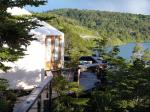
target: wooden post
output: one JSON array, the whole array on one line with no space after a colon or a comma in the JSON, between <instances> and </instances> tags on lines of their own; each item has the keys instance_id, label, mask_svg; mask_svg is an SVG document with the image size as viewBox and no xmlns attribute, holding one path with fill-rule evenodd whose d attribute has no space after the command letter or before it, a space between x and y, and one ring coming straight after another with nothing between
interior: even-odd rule
<instances>
[{"instance_id":1,"label":"wooden post","mask_svg":"<svg viewBox=\"0 0 150 112\"><path fill-rule=\"evenodd\" d=\"M48 100L49 96L49 86L47 86L46 89L46 97Z\"/></svg>"},{"instance_id":2,"label":"wooden post","mask_svg":"<svg viewBox=\"0 0 150 112\"><path fill-rule=\"evenodd\" d=\"M101 66L97 66L97 79L101 80L101 79L103 75L102 70L103 72L103 68Z\"/></svg>"},{"instance_id":3,"label":"wooden post","mask_svg":"<svg viewBox=\"0 0 150 112\"><path fill-rule=\"evenodd\" d=\"M42 99L41 95L40 95L37 102L37 112L41 112L41 106L42 108L41 102L42 104Z\"/></svg>"},{"instance_id":4,"label":"wooden post","mask_svg":"<svg viewBox=\"0 0 150 112\"><path fill-rule=\"evenodd\" d=\"M50 81L49 88L49 112L51 112L51 108L52 100L52 83Z\"/></svg>"},{"instance_id":5,"label":"wooden post","mask_svg":"<svg viewBox=\"0 0 150 112\"><path fill-rule=\"evenodd\" d=\"M59 70L59 75L62 76L62 69Z\"/></svg>"},{"instance_id":6,"label":"wooden post","mask_svg":"<svg viewBox=\"0 0 150 112\"><path fill-rule=\"evenodd\" d=\"M49 112L49 85L48 85L45 90L46 94L46 96L44 97L46 97L43 102L44 103L43 106L43 110L44 108L43 112Z\"/></svg>"},{"instance_id":7,"label":"wooden post","mask_svg":"<svg viewBox=\"0 0 150 112\"><path fill-rule=\"evenodd\" d=\"M45 72L44 69L41 69L40 75L41 79L41 83L43 81L45 76Z\"/></svg>"}]
</instances>

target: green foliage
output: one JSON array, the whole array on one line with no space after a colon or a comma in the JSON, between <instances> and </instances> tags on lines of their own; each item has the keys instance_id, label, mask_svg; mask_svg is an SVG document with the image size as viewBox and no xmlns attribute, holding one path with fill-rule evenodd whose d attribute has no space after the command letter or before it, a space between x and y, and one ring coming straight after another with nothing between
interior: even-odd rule
<instances>
[{"instance_id":1,"label":"green foliage","mask_svg":"<svg viewBox=\"0 0 150 112\"><path fill-rule=\"evenodd\" d=\"M113 95L107 92L101 92L96 90L92 93L91 100L89 101L91 106L92 106L92 110L90 111L95 112L111 112L111 110L110 106L113 99L114 101L114 97L112 96Z\"/></svg>"},{"instance_id":2,"label":"green foliage","mask_svg":"<svg viewBox=\"0 0 150 112\"><path fill-rule=\"evenodd\" d=\"M23 17L15 16L17 17L10 15L12 14L7 13L7 8L16 6L18 7L22 7L26 5L32 5L37 6L45 3L45 1L31 0L33 1L21 0L22 1L16 0L1 0L0 3L0 40L0 69L4 71L7 71L10 67L7 66L3 63L6 62L13 62L25 55L24 52L26 49L26 48L34 38L31 37L33 36L28 34L31 28L34 28L36 24L37 23L33 21L29 21L30 18L31 20L31 17L25 16L21 16Z\"/></svg>"},{"instance_id":3,"label":"green foliage","mask_svg":"<svg viewBox=\"0 0 150 112\"><path fill-rule=\"evenodd\" d=\"M110 57L114 57L117 56L120 51L121 50L117 47L119 46L114 46L113 49L108 53L112 56Z\"/></svg>"},{"instance_id":4,"label":"green foliage","mask_svg":"<svg viewBox=\"0 0 150 112\"><path fill-rule=\"evenodd\" d=\"M93 46L93 44L91 40L89 39L84 39L81 37L87 36L92 37L96 37L96 32L93 31L88 29L88 28L81 26L76 21L63 17L54 14L48 13L39 14L41 13L37 14L34 15L37 17L45 20L49 23L57 28L63 32L64 32L65 36L65 55L71 57L71 61L70 65L72 66L76 66L78 65L78 61L79 57L80 57L84 55L92 55L91 50ZM55 18L53 19L51 21L51 18Z\"/></svg>"},{"instance_id":5,"label":"green foliage","mask_svg":"<svg viewBox=\"0 0 150 112\"><path fill-rule=\"evenodd\" d=\"M96 46L99 48L103 50L103 58L108 61L108 67L107 76L106 76L108 81L107 86L104 86L102 90L96 89L93 91L88 104L87 108L87 112L149 112L150 100L150 73L149 75L150 70L149 66L145 66L145 61L140 59L136 58L130 62L128 62L124 59L123 58L118 56L119 51L120 51L117 46L114 46L110 52L106 53L102 46ZM102 42L101 41L97 41L98 45ZM141 52L141 47L137 49L136 50L136 51L140 50ZM148 50L145 51L148 53ZM102 45L105 46L105 45L106 44Z\"/></svg>"},{"instance_id":6,"label":"green foliage","mask_svg":"<svg viewBox=\"0 0 150 112\"><path fill-rule=\"evenodd\" d=\"M0 96L0 108L1 112L8 112L8 106L7 102L5 98L1 98Z\"/></svg>"},{"instance_id":7,"label":"green foliage","mask_svg":"<svg viewBox=\"0 0 150 112\"><path fill-rule=\"evenodd\" d=\"M7 90L3 91L0 91L0 108L1 112L12 112L13 110L14 104L16 101L16 95L11 91L9 90L5 91Z\"/></svg>"},{"instance_id":8,"label":"green foliage","mask_svg":"<svg viewBox=\"0 0 150 112\"><path fill-rule=\"evenodd\" d=\"M130 63L128 63L121 58L114 56L116 57L113 57L109 55L110 56L109 65L110 65L114 67L115 65L115 68L112 68L107 71L107 79L109 82L107 86L104 91L100 91L96 89L93 93L90 102L91 100L91 104L89 104L90 109L95 112L125 112L129 111L138 112L149 112L150 98L150 74L149 76L150 69L149 67L145 67L145 64L143 60L138 59L134 60L132 64ZM118 50L114 50L117 51L118 53Z\"/></svg>"},{"instance_id":9,"label":"green foliage","mask_svg":"<svg viewBox=\"0 0 150 112\"><path fill-rule=\"evenodd\" d=\"M26 5L36 6L36 7L40 5L44 5L46 2L46 0L1 0L0 3L1 10L2 8L4 11L9 7L22 7Z\"/></svg>"},{"instance_id":10,"label":"green foliage","mask_svg":"<svg viewBox=\"0 0 150 112\"><path fill-rule=\"evenodd\" d=\"M8 90L9 85L6 79L0 79L0 108L1 112L11 112L13 108L14 104L14 103L16 100L16 95L10 90Z\"/></svg>"},{"instance_id":11,"label":"green foliage","mask_svg":"<svg viewBox=\"0 0 150 112\"><path fill-rule=\"evenodd\" d=\"M143 45L142 47L141 43L136 43L136 44L132 52L134 54L130 57L134 60L137 59L141 59L143 54Z\"/></svg>"},{"instance_id":12,"label":"green foliage","mask_svg":"<svg viewBox=\"0 0 150 112\"><path fill-rule=\"evenodd\" d=\"M82 88L75 82L69 82L62 76L57 76L59 77L54 77L53 80L52 85L53 83L53 90L60 96L53 101L52 110L54 112L83 112L84 110L84 106L86 106L88 101L88 99L86 98L81 98L77 97L82 93ZM73 97L69 94L75 95L75 97Z\"/></svg>"},{"instance_id":13,"label":"green foliage","mask_svg":"<svg viewBox=\"0 0 150 112\"><path fill-rule=\"evenodd\" d=\"M143 60L137 59L133 61L133 66L135 69L140 68L140 70L144 70L145 66L145 62Z\"/></svg>"},{"instance_id":14,"label":"green foliage","mask_svg":"<svg viewBox=\"0 0 150 112\"><path fill-rule=\"evenodd\" d=\"M9 85L7 80L5 79L0 79L0 92L1 92L7 89Z\"/></svg>"},{"instance_id":15,"label":"green foliage","mask_svg":"<svg viewBox=\"0 0 150 112\"><path fill-rule=\"evenodd\" d=\"M150 50L149 49L145 49L144 52L143 56L142 57L143 60L146 61L150 61Z\"/></svg>"},{"instance_id":16,"label":"green foliage","mask_svg":"<svg viewBox=\"0 0 150 112\"><path fill-rule=\"evenodd\" d=\"M150 40L150 28L150 24L149 22L150 16L143 15L139 14L140 15L126 13L108 12L97 11L91 10L87 10L69 9L56 9L58 10L48 11L51 13L70 18L77 21L80 25L85 26L93 30L93 29L98 32L98 36L100 36L103 38L105 37L109 39L109 45L111 42L111 45L119 45L123 43L124 42L140 41L143 40L143 41Z\"/></svg>"},{"instance_id":17,"label":"green foliage","mask_svg":"<svg viewBox=\"0 0 150 112\"><path fill-rule=\"evenodd\" d=\"M13 16L9 13L7 12L7 8L18 7L23 7L27 5L37 6L42 5L47 1L39 0L0 0L0 70L7 72L6 71L11 68L4 63L9 62L14 62L25 55L24 50L25 52L26 48L34 38L30 35L28 34L30 30L30 29L35 28L36 24L37 25L35 21L30 21L28 20L32 18L31 17L25 16ZM16 96L10 90L6 90L8 89L8 82L4 79L0 79L0 111L3 112L8 112L12 111L13 106L16 99Z\"/></svg>"},{"instance_id":18,"label":"green foliage","mask_svg":"<svg viewBox=\"0 0 150 112\"><path fill-rule=\"evenodd\" d=\"M145 60L137 59L136 58L130 62L128 62L123 58L118 56L119 50L117 46L116 46L108 53L105 52L105 48L109 45L115 44L116 43L136 41L140 42L142 40L149 40L149 16L137 15L130 14L114 13L94 11L81 10L64 9L56 10L47 13L54 13L58 15L62 18L62 16L72 18L70 19L78 20L76 24L80 24L86 27L93 29L98 32L97 39L91 39L95 41L90 43L94 44L94 48L98 50L103 58L108 61L108 66L107 77L108 83L104 90L94 90L91 97L88 103L86 111L89 112L149 112L150 98L150 78L149 76L150 68L145 66ZM142 50L139 46L133 51L137 52ZM80 52L71 52L75 55ZM62 29L65 28L66 27L61 27ZM71 100L68 97L69 101ZM69 29L65 32L69 31ZM70 107L70 111L72 111ZM148 51L147 52L148 55Z\"/></svg>"},{"instance_id":19,"label":"green foliage","mask_svg":"<svg viewBox=\"0 0 150 112\"><path fill-rule=\"evenodd\" d=\"M107 40L108 42L107 38L95 38L97 39L93 39L94 44L93 47L95 48L92 48L98 52L100 56L103 56L105 53L106 52L105 49L107 45Z\"/></svg>"},{"instance_id":20,"label":"green foliage","mask_svg":"<svg viewBox=\"0 0 150 112\"><path fill-rule=\"evenodd\" d=\"M140 43L136 43L136 44L133 50L133 53L141 52L143 49L142 45Z\"/></svg>"}]
</instances>

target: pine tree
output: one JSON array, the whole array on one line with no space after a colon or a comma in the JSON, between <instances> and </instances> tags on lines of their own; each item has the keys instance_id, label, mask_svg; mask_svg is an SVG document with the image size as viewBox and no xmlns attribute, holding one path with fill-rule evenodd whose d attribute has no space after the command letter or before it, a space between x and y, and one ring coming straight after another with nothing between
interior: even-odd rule
<instances>
[{"instance_id":1,"label":"pine tree","mask_svg":"<svg viewBox=\"0 0 150 112\"><path fill-rule=\"evenodd\" d=\"M37 24L33 21L29 21L29 18L32 18L30 17L16 17L7 12L7 8L17 7L21 7L21 8L27 5L36 6L43 5L47 2L44 0L0 0L0 70L6 71L11 67L6 66L5 62L13 62L22 57L25 55L24 52L26 49L26 48L34 38L30 35L28 34L31 28L34 28Z\"/></svg>"},{"instance_id":2,"label":"pine tree","mask_svg":"<svg viewBox=\"0 0 150 112\"><path fill-rule=\"evenodd\" d=\"M28 46L32 40L34 40L33 36L28 34L31 28L37 27L35 26L37 25L34 21L30 21L28 20L32 18L30 17L22 17L24 16L18 17L12 16L11 14L7 12L7 8L19 7L21 8L27 5L37 6L42 5L47 2L45 1L39 0L0 0L0 70L6 71L11 67L6 66L5 62L13 62L22 57L25 55L24 52L26 50L26 46ZM7 80L3 79L0 79L0 111L2 112L11 111L13 105L11 105L15 102L16 98L15 94L11 91L7 90L8 86L9 86Z\"/></svg>"}]
</instances>

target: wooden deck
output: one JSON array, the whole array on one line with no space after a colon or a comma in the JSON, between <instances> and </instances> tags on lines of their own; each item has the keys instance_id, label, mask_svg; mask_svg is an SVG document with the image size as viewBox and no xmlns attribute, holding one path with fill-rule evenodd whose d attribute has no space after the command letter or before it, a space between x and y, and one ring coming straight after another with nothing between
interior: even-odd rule
<instances>
[{"instance_id":1,"label":"wooden deck","mask_svg":"<svg viewBox=\"0 0 150 112\"><path fill-rule=\"evenodd\" d=\"M80 75L80 78L79 83L82 88L83 86L83 91L86 91L91 89L95 87L95 83L99 82L99 79L98 81L97 77L95 73L86 72L82 72ZM28 97L29 96L25 96L18 98L18 100L15 107L14 108L15 111L16 106L21 102L27 99ZM32 108L29 112L36 112L37 107L37 103L35 103ZM56 98L57 96L57 95L53 90L52 94L52 98ZM47 93L43 92L42 96L46 96L46 94Z\"/></svg>"},{"instance_id":2,"label":"wooden deck","mask_svg":"<svg viewBox=\"0 0 150 112\"><path fill-rule=\"evenodd\" d=\"M86 91L91 89L95 87L95 83L99 82L99 79L98 81L97 77L95 73L86 72L82 72L80 76L80 86L82 86L84 91Z\"/></svg>"}]
</instances>

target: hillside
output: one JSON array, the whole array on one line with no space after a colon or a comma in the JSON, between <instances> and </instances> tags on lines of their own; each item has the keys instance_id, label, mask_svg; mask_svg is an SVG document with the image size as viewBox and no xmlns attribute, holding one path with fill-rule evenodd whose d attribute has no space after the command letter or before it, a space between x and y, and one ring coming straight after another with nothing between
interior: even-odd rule
<instances>
[{"instance_id":1,"label":"hillside","mask_svg":"<svg viewBox=\"0 0 150 112\"><path fill-rule=\"evenodd\" d=\"M93 38L99 38L99 36L95 30L90 29L87 27L81 25L75 20L71 19L51 13L38 13L34 15L41 20L47 21L47 22L61 31L64 32L65 36L65 54L68 55L72 55L69 53L74 53L82 55L82 52L85 55L91 54L91 49L93 45L93 42L90 40ZM82 39L85 38L87 39ZM71 54L74 55L76 54ZM72 52L73 51L75 52Z\"/></svg>"},{"instance_id":2,"label":"hillside","mask_svg":"<svg viewBox=\"0 0 150 112\"><path fill-rule=\"evenodd\" d=\"M113 43L118 42L131 42L136 40L143 41L149 41L150 39L150 16L142 15L138 14L140 15L126 13L108 12L95 11L91 10L86 10L68 9L57 9L59 10L55 10L47 12L47 13L51 13L55 14L68 18L75 20L79 23L80 26L82 26L90 28L91 30L95 30L98 34L99 36L109 38L107 39L113 41Z\"/></svg>"},{"instance_id":3,"label":"hillside","mask_svg":"<svg viewBox=\"0 0 150 112\"><path fill-rule=\"evenodd\" d=\"M79 34L82 38L82 36L85 37L83 36L91 37L95 37L99 36L96 31L89 28L85 26L80 25L76 20L68 18L69 17L64 17L56 14L50 13L38 13L34 15L37 15L35 16L42 20L45 20L46 21L55 27L62 31L65 30L66 30L66 26L68 30L69 27L69 31L74 31L72 32Z\"/></svg>"}]
</instances>

